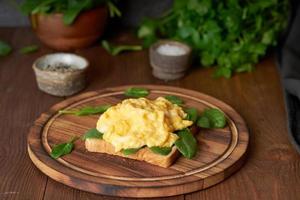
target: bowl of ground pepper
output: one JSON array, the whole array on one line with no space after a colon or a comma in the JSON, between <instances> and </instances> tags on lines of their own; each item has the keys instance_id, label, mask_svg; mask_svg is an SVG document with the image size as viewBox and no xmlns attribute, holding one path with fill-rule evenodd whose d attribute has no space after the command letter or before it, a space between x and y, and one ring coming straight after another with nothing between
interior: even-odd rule
<instances>
[{"instance_id":1,"label":"bowl of ground pepper","mask_svg":"<svg viewBox=\"0 0 300 200\"><path fill-rule=\"evenodd\" d=\"M55 96L69 96L74 94L80 91L85 88L86 84L86 72L89 65L88 61L84 58L80 56L74 54L68 53L55 53L53 54L48 54L39 58L34 62L33 67L36 77L38 88L42 91Z\"/></svg>"}]
</instances>

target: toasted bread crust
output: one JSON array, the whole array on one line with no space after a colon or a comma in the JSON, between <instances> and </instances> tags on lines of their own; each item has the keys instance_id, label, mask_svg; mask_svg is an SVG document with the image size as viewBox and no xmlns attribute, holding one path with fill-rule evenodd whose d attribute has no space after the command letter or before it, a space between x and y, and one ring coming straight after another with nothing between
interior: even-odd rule
<instances>
[{"instance_id":1,"label":"toasted bread crust","mask_svg":"<svg viewBox=\"0 0 300 200\"><path fill-rule=\"evenodd\" d=\"M93 152L104 153L132 159L143 161L166 168L172 165L173 163L178 157L180 155L179 152L175 146L173 147L171 152L167 155L161 155L154 153L148 148L146 147L141 149L137 152L135 154L129 155L125 155L121 152L115 152L114 146L111 144L101 139L90 138L85 140L85 146L88 151ZM194 136L197 133L199 129L194 125L190 128L190 130Z\"/></svg>"},{"instance_id":2,"label":"toasted bread crust","mask_svg":"<svg viewBox=\"0 0 300 200\"><path fill-rule=\"evenodd\" d=\"M104 140L91 138L92 139L86 139L85 144L86 149L91 152L106 153L112 155L114 155L128 158L143 161L156 165L167 168L168 167L174 162L179 155L179 153L176 147L173 147L171 152L167 155L166 156L153 153L150 149L146 147L141 149L137 152L135 154L129 155L125 155L121 152L115 152L113 145L105 141Z\"/></svg>"}]
</instances>

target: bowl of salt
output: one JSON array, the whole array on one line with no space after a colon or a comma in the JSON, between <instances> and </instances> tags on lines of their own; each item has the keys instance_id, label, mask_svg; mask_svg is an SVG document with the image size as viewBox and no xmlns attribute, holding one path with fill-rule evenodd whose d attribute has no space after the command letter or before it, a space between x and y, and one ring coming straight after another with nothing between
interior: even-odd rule
<instances>
[{"instance_id":1,"label":"bowl of salt","mask_svg":"<svg viewBox=\"0 0 300 200\"><path fill-rule=\"evenodd\" d=\"M171 80L175 80L183 77L188 69L190 65L191 57L191 48L186 44L171 40L160 40L151 46L149 54L150 58L150 63L153 69L153 75L158 78L166 81Z\"/></svg>"}]
</instances>

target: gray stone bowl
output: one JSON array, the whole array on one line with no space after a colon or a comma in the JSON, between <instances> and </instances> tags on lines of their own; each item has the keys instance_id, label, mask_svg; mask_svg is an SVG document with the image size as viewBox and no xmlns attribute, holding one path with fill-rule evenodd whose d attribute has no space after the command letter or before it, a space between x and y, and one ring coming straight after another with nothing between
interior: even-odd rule
<instances>
[{"instance_id":1,"label":"gray stone bowl","mask_svg":"<svg viewBox=\"0 0 300 200\"><path fill-rule=\"evenodd\" d=\"M191 63L191 52L192 52L191 48L187 45L183 43L171 40L160 40L151 46L149 51L150 63L153 69L153 75L158 78L161 79L168 81L169 80L173 80L178 79L183 77L188 69ZM165 44L168 44L173 46L177 46L183 49L184 49L185 53L180 55L168 55L159 53L157 50L160 46Z\"/></svg>"},{"instance_id":2,"label":"gray stone bowl","mask_svg":"<svg viewBox=\"0 0 300 200\"><path fill-rule=\"evenodd\" d=\"M66 53L56 53L52 54L48 54L37 59L33 64L33 69L35 73L37 82L39 89L49 94L56 96L69 96L74 94L80 91L85 88L86 84L86 72L88 68L89 64L87 60L80 56L74 54ZM61 67L65 65L67 67Z\"/></svg>"}]
</instances>

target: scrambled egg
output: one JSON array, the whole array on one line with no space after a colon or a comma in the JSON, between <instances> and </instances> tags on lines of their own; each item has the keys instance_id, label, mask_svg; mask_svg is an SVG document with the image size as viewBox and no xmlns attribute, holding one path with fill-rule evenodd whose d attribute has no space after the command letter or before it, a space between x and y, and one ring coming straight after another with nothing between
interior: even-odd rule
<instances>
[{"instance_id":1,"label":"scrambled egg","mask_svg":"<svg viewBox=\"0 0 300 200\"><path fill-rule=\"evenodd\" d=\"M187 127L192 125L193 121L184 120L186 114L180 106L173 104L163 97L159 97L155 100L150 100L145 98L133 99L127 99L116 105L111 107L104 113L100 117L97 123L97 129L104 134L103 139L111 144L115 147L115 151L117 152L123 149L132 148L138 148L143 146L154 147L152 146L167 147L171 147L178 138L173 132Z\"/></svg>"}]
</instances>

